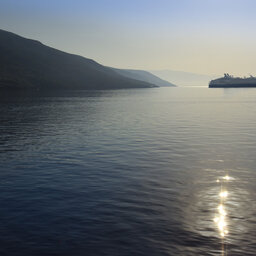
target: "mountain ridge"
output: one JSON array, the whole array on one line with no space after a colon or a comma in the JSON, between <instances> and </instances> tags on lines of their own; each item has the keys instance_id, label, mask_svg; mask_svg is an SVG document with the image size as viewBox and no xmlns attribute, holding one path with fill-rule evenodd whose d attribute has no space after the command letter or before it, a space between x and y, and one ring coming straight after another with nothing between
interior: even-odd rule
<instances>
[{"instance_id":1,"label":"mountain ridge","mask_svg":"<svg viewBox=\"0 0 256 256\"><path fill-rule=\"evenodd\" d=\"M144 81L155 84L158 86L163 87L176 87L176 85L167 81L162 79L148 71L143 70L131 69L126 69L112 68L112 69L120 74L129 78L132 78L137 80Z\"/></svg>"},{"instance_id":2,"label":"mountain ridge","mask_svg":"<svg viewBox=\"0 0 256 256\"><path fill-rule=\"evenodd\" d=\"M93 60L77 55L59 50L45 45L37 40L25 38L11 32L0 29L0 64L2 68L0 70L0 89L9 89L13 90L22 89L51 90L70 89L84 89L88 90L101 89L113 89L136 88L147 88L158 87L155 85L144 81L140 81L122 76L110 68L102 65Z\"/></svg>"}]
</instances>

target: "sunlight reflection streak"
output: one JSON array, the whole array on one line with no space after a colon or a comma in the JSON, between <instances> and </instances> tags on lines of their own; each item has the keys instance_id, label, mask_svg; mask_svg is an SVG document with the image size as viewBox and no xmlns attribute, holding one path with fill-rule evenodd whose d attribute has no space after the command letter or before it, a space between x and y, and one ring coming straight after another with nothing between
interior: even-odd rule
<instances>
[{"instance_id":1,"label":"sunlight reflection streak","mask_svg":"<svg viewBox=\"0 0 256 256\"><path fill-rule=\"evenodd\" d=\"M217 208L217 213L214 219L213 220L217 227L220 235L221 239L224 239L226 235L228 235L229 231L228 233L227 216L227 211L224 203L228 196L228 192L226 188L225 190L225 183L229 181L232 178L228 175L227 175L223 177L222 178L221 180L219 179L216 180L217 183L220 183L220 189L219 196L220 200L219 204Z\"/></svg>"}]
</instances>

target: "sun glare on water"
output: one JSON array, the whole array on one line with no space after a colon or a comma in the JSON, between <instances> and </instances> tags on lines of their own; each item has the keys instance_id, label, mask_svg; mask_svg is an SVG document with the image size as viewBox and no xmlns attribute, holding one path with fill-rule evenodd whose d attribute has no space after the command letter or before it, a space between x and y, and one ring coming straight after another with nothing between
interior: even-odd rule
<instances>
[{"instance_id":1,"label":"sun glare on water","mask_svg":"<svg viewBox=\"0 0 256 256\"><path fill-rule=\"evenodd\" d=\"M221 191L219 194L220 197L222 198L226 198L228 196L228 192L226 191Z\"/></svg>"},{"instance_id":2,"label":"sun glare on water","mask_svg":"<svg viewBox=\"0 0 256 256\"><path fill-rule=\"evenodd\" d=\"M227 175L223 177L223 179L229 181L230 180L230 176Z\"/></svg>"},{"instance_id":3,"label":"sun glare on water","mask_svg":"<svg viewBox=\"0 0 256 256\"><path fill-rule=\"evenodd\" d=\"M225 206L225 202L226 202L228 196L227 185L226 183L230 180L231 177L227 175L218 180L217 178L216 182L220 184L219 201L219 205L218 205L216 214L214 219L213 220L216 225L217 228L220 236L223 239L229 233L228 231L227 214L228 216L227 211Z\"/></svg>"}]
</instances>

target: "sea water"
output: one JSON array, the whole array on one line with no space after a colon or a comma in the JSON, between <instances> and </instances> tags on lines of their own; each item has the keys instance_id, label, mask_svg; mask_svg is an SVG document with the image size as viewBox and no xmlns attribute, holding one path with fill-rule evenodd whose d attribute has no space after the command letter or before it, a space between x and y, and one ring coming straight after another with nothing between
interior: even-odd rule
<instances>
[{"instance_id":1,"label":"sea water","mask_svg":"<svg viewBox=\"0 0 256 256\"><path fill-rule=\"evenodd\" d=\"M57 93L39 94L0 95L0 255L38 255L107 256L218 255L255 255L256 247L256 133L256 89L210 89L201 87L181 88L166 88Z\"/></svg>"}]
</instances>

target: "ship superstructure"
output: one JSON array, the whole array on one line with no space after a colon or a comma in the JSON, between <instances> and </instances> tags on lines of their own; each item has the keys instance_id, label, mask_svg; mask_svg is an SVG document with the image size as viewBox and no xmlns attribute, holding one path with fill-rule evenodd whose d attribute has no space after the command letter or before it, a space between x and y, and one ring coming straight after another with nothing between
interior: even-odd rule
<instances>
[{"instance_id":1,"label":"ship superstructure","mask_svg":"<svg viewBox=\"0 0 256 256\"><path fill-rule=\"evenodd\" d=\"M234 77L225 72L224 77L222 77L217 79L211 80L209 84L209 88L223 88L227 87L231 88L242 87L256 87L256 77L251 76L242 78L238 77Z\"/></svg>"}]
</instances>

